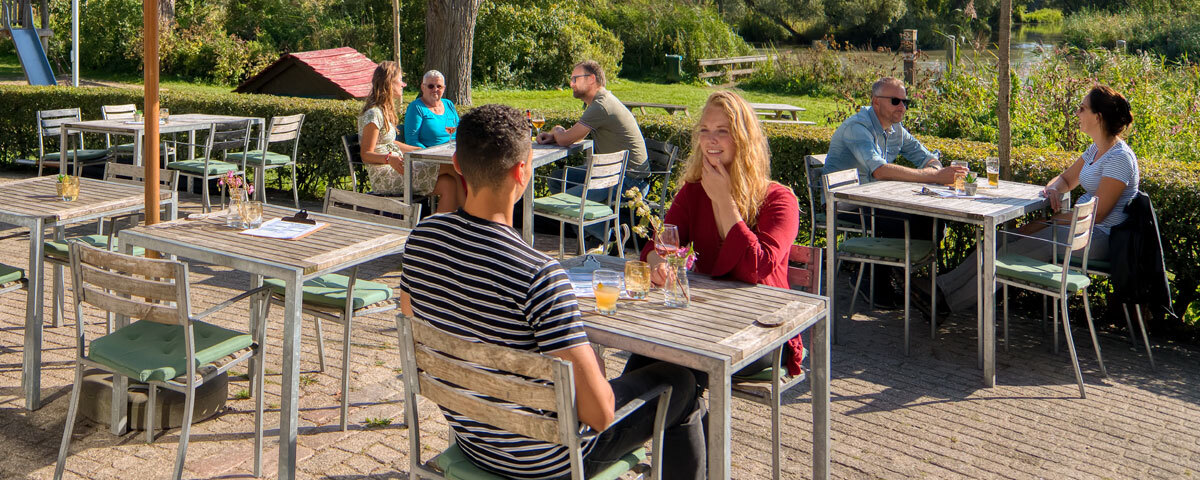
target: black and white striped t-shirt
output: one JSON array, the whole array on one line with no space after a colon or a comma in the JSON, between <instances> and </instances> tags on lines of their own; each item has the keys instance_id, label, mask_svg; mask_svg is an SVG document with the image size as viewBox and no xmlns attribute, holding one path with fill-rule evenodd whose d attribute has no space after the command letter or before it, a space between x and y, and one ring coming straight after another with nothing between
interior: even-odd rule
<instances>
[{"instance_id":1,"label":"black and white striped t-shirt","mask_svg":"<svg viewBox=\"0 0 1200 480\"><path fill-rule=\"evenodd\" d=\"M463 339L501 345L523 350L547 353L587 343L576 300L567 275L555 260L526 244L512 227L475 217L460 211L428 217L417 226L407 240L400 289L410 295L414 316ZM455 433L459 447L479 465L509 477L525 479L553 478L569 473L569 458L566 448L504 431L448 410L442 410ZM584 455L590 451L595 442L587 441L583 446Z\"/></svg>"},{"instance_id":2,"label":"black and white striped t-shirt","mask_svg":"<svg viewBox=\"0 0 1200 480\"><path fill-rule=\"evenodd\" d=\"M1100 186L1102 177L1113 178L1124 183L1125 187L1113 208L1103 220L1096 223L1094 227L1106 234L1110 232L1111 227L1118 225L1127 218L1124 208L1137 193L1140 178L1136 155L1123 140L1117 139L1114 145L1100 158L1094 158L1098 149L1094 143L1082 155L1084 163L1079 175L1080 184L1085 190L1085 194L1080 197L1077 203L1082 203L1092 198Z\"/></svg>"}]
</instances>

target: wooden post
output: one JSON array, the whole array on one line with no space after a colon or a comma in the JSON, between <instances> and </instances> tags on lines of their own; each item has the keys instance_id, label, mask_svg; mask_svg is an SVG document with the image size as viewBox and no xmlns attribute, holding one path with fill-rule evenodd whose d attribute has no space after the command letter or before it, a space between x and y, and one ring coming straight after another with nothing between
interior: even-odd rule
<instances>
[{"instance_id":1,"label":"wooden post","mask_svg":"<svg viewBox=\"0 0 1200 480\"><path fill-rule=\"evenodd\" d=\"M1010 55L1012 0L1001 0L999 15L998 76L998 103L997 107L999 142L998 146L1000 162L1001 178L1005 180L1012 180L1011 161L1010 92L1011 92Z\"/></svg>"},{"instance_id":2,"label":"wooden post","mask_svg":"<svg viewBox=\"0 0 1200 480\"><path fill-rule=\"evenodd\" d=\"M957 37L953 35L946 36L946 72L953 72L957 65L957 56L958 46Z\"/></svg>"},{"instance_id":3,"label":"wooden post","mask_svg":"<svg viewBox=\"0 0 1200 480\"><path fill-rule=\"evenodd\" d=\"M905 29L902 34L901 50L904 56L903 62L904 78L906 85L911 86L915 84L915 57L917 37L917 29Z\"/></svg>"},{"instance_id":4,"label":"wooden post","mask_svg":"<svg viewBox=\"0 0 1200 480\"><path fill-rule=\"evenodd\" d=\"M143 109L144 133L144 153L142 158L144 164L145 224L150 225L160 222L160 198L159 173L160 165L159 142L160 133L159 124L159 63L158 44L159 38L158 1L143 1L144 52L144 105Z\"/></svg>"},{"instance_id":5,"label":"wooden post","mask_svg":"<svg viewBox=\"0 0 1200 480\"><path fill-rule=\"evenodd\" d=\"M401 60L401 26L399 13L400 11L400 0L392 0L392 14L394 26L393 38L394 42L394 47L393 60L401 70L403 70Z\"/></svg>"}]
</instances>

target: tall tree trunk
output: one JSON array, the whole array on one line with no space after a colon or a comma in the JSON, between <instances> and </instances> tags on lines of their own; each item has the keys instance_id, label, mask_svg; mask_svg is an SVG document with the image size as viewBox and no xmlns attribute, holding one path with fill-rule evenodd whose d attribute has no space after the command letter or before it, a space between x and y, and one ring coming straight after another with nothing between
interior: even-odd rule
<instances>
[{"instance_id":1,"label":"tall tree trunk","mask_svg":"<svg viewBox=\"0 0 1200 480\"><path fill-rule=\"evenodd\" d=\"M760 6L753 0L745 0L745 5L752 10L770 20L790 33L794 39L800 38L801 34L792 28L788 22L781 16L777 13L768 11Z\"/></svg>"},{"instance_id":2,"label":"tall tree trunk","mask_svg":"<svg viewBox=\"0 0 1200 480\"><path fill-rule=\"evenodd\" d=\"M1011 87L1010 64L1010 51L1012 8L1012 0L1000 0L998 58L998 103L997 107L999 140L998 146L1002 179L1011 180L1012 176L1010 156L1011 151L1010 101Z\"/></svg>"},{"instance_id":3,"label":"tall tree trunk","mask_svg":"<svg viewBox=\"0 0 1200 480\"><path fill-rule=\"evenodd\" d=\"M471 71L473 51L473 39L476 19L482 0L429 0L427 4L425 41L426 45L425 65L426 69L437 69L445 75L446 88L445 97L460 105L471 105Z\"/></svg>"},{"instance_id":4,"label":"tall tree trunk","mask_svg":"<svg viewBox=\"0 0 1200 480\"><path fill-rule=\"evenodd\" d=\"M175 16L175 0L158 0L159 10L159 24L164 26L169 25L174 22Z\"/></svg>"}]
</instances>

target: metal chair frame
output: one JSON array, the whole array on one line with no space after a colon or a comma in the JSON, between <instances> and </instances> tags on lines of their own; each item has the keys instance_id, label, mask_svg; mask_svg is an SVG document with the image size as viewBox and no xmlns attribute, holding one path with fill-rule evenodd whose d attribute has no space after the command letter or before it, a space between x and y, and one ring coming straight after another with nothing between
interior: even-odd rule
<instances>
[{"instance_id":1,"label":"metal chair frame","mask_svg":"<svg viewBox=\"0 0 1200 480\"><path fill-rule=\"evenodd\" d=\"M79 107L53 110L40 110L36 112L37 133L39 138L37 163L38 171L38 176L42 176L48 154L45 150L46 138L54 138L57 143L61 137L61 129L63 124L82 121ZM59 152L58 163L60 170L76 176L80 175L83 166L106 163L110 155L97 160L79 161L77 150L85 149L84 136L80 131L66 136L69 144L73 139L77 142L76 149L69 145L59 145ZM73 171L62 168L62 164L69 155L74 164Z\"/></svg>"},{"instance_id":2,"label":"metal chair frame","mask_svg":"<svg viewBox=\"0 0 1200 480\"><path fill-rule=\"evenodd\" d=\"M236 121L214 123L209 130L209 134L205 144L204 173L194 173L180 170L180 175L187 178L187 190L191 192L193 180L200 179L202 186L202 196L203 212L211 212L209 185L210 180L221 178L226 174L207 174L210 163L223 160L213 160L214 153L220 151L223 159L231 151L247 151L249 143L251 120L238 120ZM244 176L246 163L244 158L239 168L233 171L233 175ZM225 189L220 189L221 205L224 209L225 201ZM167 168L172 169L169 163Z\"/></svg>"},{"instance_id":3,"label":"metal chair frame","mask_svg":"<svg viewBox=\"0 0 1200 480\"><path fill-rule=\"evenodd\" d=\"M645 144L648 154L647 162L651 162L651 169L646 173L650 176L660 175L659 200L655 202L647 200L646 204L660 219L665 217L666 210L671 198L670 182L679 151L679 147L667 142L650 139L646 139ZM629 221L631 225L637 223L633 209L629 208ZM634 243L635 251L641 251L637 236L631 236Z\"/></svg>"},{"instance_id":4,"label":"metal chair frame","mask_svg":"<svg viewBox=\"0 0 1200 480\"><path fill-rule=\"evenodd\" d=\"M248 165L253 168L257 195L260 200L267 204L265 192L265 180L266 170L284 167L291 167L291 181L294 204L295 209L299 207L297 177L296 168L298 161L298 149L300 141L300 134L305 117L302 113L288 116L274 116L268 121L266 145L262 153L264 157L262 165ZM288 164L267 165L265 161L265 153L271 144L282 143L292 141L290 160Z\"/></svg>"},{"instance_id":5,"label":"metal chair frame","mask_svg":"<svg viewBox=\"0 0 1200 480\"><path fill-rule=\"evenodd\" d=\"M624 259L624 243L619 222L622 187L629 154L628 150L604 154L593 154L587 168L585 179L582 184L584 188L580 195L579 213L577 217L573 217L547 212L538 211L535 202L534 215L545 217L560 222L559 240L559 259L564 258L565 226L567 222L572 222L577 226L578 255L586 254L584 230L586 226L604 222L614 222L610 231L615 233L618 256ZM585 219L585 209L589 191L608 189L606 199L602 203L611 208L612 213L597 218ZM565 192L569 183L565 169L561 180ZM603 248L607 252L610 236L607 231L603 243Z\"/></svg>"}]
</instances>

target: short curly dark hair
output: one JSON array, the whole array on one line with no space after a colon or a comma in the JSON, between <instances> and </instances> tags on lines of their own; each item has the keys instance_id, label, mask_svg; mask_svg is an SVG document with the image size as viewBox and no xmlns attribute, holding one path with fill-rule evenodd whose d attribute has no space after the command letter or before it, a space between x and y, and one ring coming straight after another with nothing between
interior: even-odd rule
<instances>
[{"instance_id":1,"label":"short curly dark hair","mask_svg":"<svg viewBox=\"0 0 1200 480\"><path fill-rule=\"evenodd\" d=\"M495 188L500 187L506 174L516 165L528 159L531 148L530 127L525 117L516 109L506 105L488 104L472 109L461 118L457 131L456 159L463 176L471 188Z\"/></svg>"}]
</instances>

